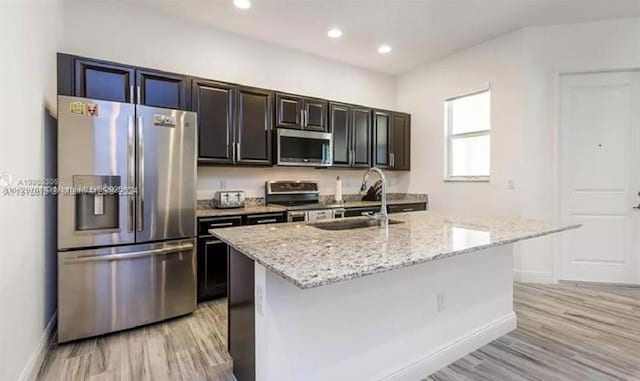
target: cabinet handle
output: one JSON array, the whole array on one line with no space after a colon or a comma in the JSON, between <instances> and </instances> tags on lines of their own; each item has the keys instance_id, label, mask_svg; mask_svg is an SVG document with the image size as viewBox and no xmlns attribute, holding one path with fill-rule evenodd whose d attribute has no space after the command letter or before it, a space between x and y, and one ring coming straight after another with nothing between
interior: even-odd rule
<instances>
[{"instance_id":1,"label":"cabinet handle","mask_svg":"<svg viewBox=\"0 0 640 381\"><path fill-rule=\"evenodd\" d=\"M241 147L239 141L237 144L236 142L236 147L237 161L240 161L241 159Z\"/></svg>"},{"instance_id":2,"label":"cabinet handle","mask_svg":"<svg viewBox=\"0 0 640 381\"><path fill-rule=\"evenodd\" d=\"M134 86L132 85L130 85L130 95L129 93L130 99L130 103L135 103L134 96Z\"/></svg>"},{"instance_id":3,"label":"cabinet handle","mask_svg":"<svg viewBox=\"0 0 640 381\"><path fill-rule=\"evenodd\" d=\"M207 246L215 244L223 243L223 241L219 240L213 240L205 242L205 246Z\"/></svg>"},{"instance_id":4,"label":"cabinet handle","mask_svg":"<svg viewBox=\"0 0 640 381\"><path fill-rule=\"evenodd\" d=\"M405 208L401 210L404 212L409 212L415 210L412 208Z\"/></svg>"},{"instance_id":5,"label":"cabinet handle","mask_svg":"<svg viewBox=\"0 0 640 381\"><path fill-rule=\"evenodd\" d=\"M233 226L233 222L226 222L224 223L211 223L207 226L209 226L209 228L222 227L229 226Z\"/></svg>"},{"instance_id":6,"label":"cabinet handle","mask_svg":"<svg viewBox=\"0 0 640 381\"><path fill-rule=\"evenodd\" d=\"M138 84L137 89L137 97L136 102L137 104L141 104L141 88Z\"/></svg>"},{"instance_id":7,"label":"cabinet handle","mask_svg":"<svg viewBox=\"0 0 640 381\"><path fill-rule=\"evenodd\" d=\"M395 163L395 157L394 153L390 153L390 166L393 167L394 167Z\"/></svg>"},{"instance_id":8,"label":"cabinet handle","mask_svg":"<svg viewBox=\"0 0 640 381\"><path fill-rule=\"evenodd\" d=\"M258 220L255 222L258 224L273 223L277 222L277 219L275 218L270 218L272 219L268 219Z\"/></svg>"},{"instance_id":9,"label":"cabinet handle","mask_svg":"<svg viewBox=\"0 0 640 381\"><path fill-rule=\"evenodd\" d=\"M303 129L305 125L304 118L304 109L301 109L300 112L300 124Z\"/></svg>"}]
</instances>

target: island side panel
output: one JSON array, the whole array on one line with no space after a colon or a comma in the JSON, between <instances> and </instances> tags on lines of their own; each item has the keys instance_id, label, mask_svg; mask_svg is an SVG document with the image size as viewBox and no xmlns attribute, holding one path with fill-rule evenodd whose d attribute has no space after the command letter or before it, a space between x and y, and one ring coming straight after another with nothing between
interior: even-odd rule
<instances>
[{"instance_id":1,"label":"island side panel","mask_svg":"<svg viewBox=\"0 0 640 381\"><path fill-rule=\"evenodd\" d=\"M255 381L255 313L254 274L254 261L229 246L228 258L228 349L233 361L233 373L238 381Z\"/></svg>"},{"instance_id":2,"label":"island side panel","mask_svg":"<svg viewBox=\"0 0 640 381\"><path fill-rule=\"evenodd\" d=\"M264 299L256 307L256 380L263 381L419 380L516 328L516 319L513 309L513 245L506 245L421 264L307 290L300 289L268 270L262 269L256 263L256 295ZM438 294L444 295L439 312Z\"/></svg>"}]
</instances>

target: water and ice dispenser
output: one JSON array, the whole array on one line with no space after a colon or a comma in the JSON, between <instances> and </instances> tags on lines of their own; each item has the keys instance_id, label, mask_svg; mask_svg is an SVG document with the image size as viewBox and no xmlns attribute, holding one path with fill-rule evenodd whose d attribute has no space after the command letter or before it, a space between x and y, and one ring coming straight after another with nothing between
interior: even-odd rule
<instances>
[{"instance_id":1,"label":"water and ice dispenser","mask_svg":"<svg viewBox=\"0 0 640 381\"><path fill-rule=\"evenodd\" d=\"M76 191L75 198L75 231L102 230L119 229L119 219L120 197L119 193L120 181L120 176L77 175L73 175L73 186Z\"/></svg>"}]
</instances>

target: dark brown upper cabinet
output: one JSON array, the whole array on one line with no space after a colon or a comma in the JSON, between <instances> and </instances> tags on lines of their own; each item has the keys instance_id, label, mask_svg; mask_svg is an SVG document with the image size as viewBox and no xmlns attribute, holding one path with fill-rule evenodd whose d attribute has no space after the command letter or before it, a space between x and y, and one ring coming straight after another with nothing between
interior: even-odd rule
<instances>
[{"instance_id":1,"label":"dark brown upper cabinet","mask_svg":"<svg viewBox=\"0 0 640 381\"><path fill-rule=\"evenodd\" d=\"M278 93L276 93L276 127L295 128L302 128L302 113L304 102L302 97Z\"/></svg>"},{"instance_id":2,"label":"dark brown upper cabinet","mask_svg":"<svg viewBox=\"0 0 640 381\"><path fill-rule=\"evenodd\" d=\"M388 168L391 166L390 151L391 146L390 142L391 134L391 116L389 112L378 110L373 111L373 133L374 137L373 142L373 165L382 168Z\"/></svg>"},{"instance_id":3,"label":"dark brown upper cabinet","mask_svg":"<svg viewBox=\"0 0 640 381\"><path fill-rule=\"evenodd\" d=\"M410 115L382 110L375 110L373 113L373 131L374 135L373 148L373 165L378 167L399 170L410 170Z\"/></svg>"},{"instance_id":4,"label":"dark brown upper cabinet","mask_svg":"<svg viewBox=\"0 0 640 381\"><path fill-rule=\"evenodd\" d=\"M271 91L223 83L201 79L193 79L192 84L192 110L198 113L199 137L199 150L198 163L204 164L249 165L258 166L271 165L271 153L273 117L272 113L273 95Z\"/></svg>"},{"instance_id":5,"label":"dark brown upper cabinet","mask_svg":"<svg viewBox=\"0 0 640 381\"><path fill-rule=\"evenodd\" d=\"M234 159L233 132L234 117L233 119L234 86L203 79L192 79L192 110L198 114L198 128L199 162L212 164L216 163L225 164L232 164Z\"/></svg>"},{"instance_id":6,"label":"dark brown upper cabinet","mask_svg":"<svg viewBox=\"0 0 640 381\"><path fill-rule=\"evenodd\" d=\"M320 99L304 97L290 94L276 93L276 127L303 129L321 131L328 131L327 113L328 107L328 101Z\"/></svg>"},{"instance_id":7,"label":"dark brown upper cabinet","mask_svg":"<svg viewBox=\"0 0 640 381\"><path fill-rule=\"evenodd\" d=\"M351 106L334 103L329 104L329 127L333 137L333 166L350 167L352 162L352 152L351 137L352 133Z\"/></svg>"},{"instance_id":8,"label":"dark brown upper cabinet","mask_svg":"<svg viewBox=\"0 0 640 381\"><path fill-rule=\"evenodd\" d=\"M371 166L371 161L372 129L371 118L372 110L369 108L358 106L353 106L351 115L352 117L352 132L351 136L352 152L352 167L362 167L367 168Z\"/></svg>"},{"instance_id":9,"label":"dark brown upper cabinet","mask_svg":"<svg viewBox=\"0 0 640 381\"><path fill-rule=\"evenodd\" d=\"M109 63L101 61L84 59L75 59L73 63L74 76L73 80L75 84L73 94L63 94L96 99L127 103L132 103L134 100L134 86L135 78L134 74L135 70L133 67Z\"/></svg>"},{"instance_id":10,"label":"dark brown upper cabinet","mask_svg":"<svg viewBox=\"0 0 640 381\"><path fill-rule=\"evenodd\" d=\"M410 170L410 115L401 113L394 112L392 115L392 135L391 140L392 144L391 153L391 164L393 169L400 170Z\"/></svg>"},{"instance_id":11,"label":"dark brown upper cabinet","mask_svg":"<svg viewBox=\"0 0 640 381\"><path fill-rule=\"evenodd\" d=\"M371 138L371 109L358 106L354 106L336 103L329 103L329 128L333 135L333 166L340 167L369 167L371 158L370 152Z\"/></svg>"},{"instance_id":12,"label":"dark brown upper cabinet","mask_svg":"<svg viewBox=\"0 0 640 381\"><path fill-rule=\"evenodd\" d=\"M190 106L189 80L187 76L105 61L73 56L65 54L58 54L58 94L63 95L82 97L126 103L137 103L150 106L175 109L188 110Z\"/></svg>"},{"instance_id":13,"label":"dark brown upper cabinet","mask_svg":"<svg viewBox=\"0 0 640 381\"><path fill-rule=\"evenodd\" d=\"M144 105L162 108L186 110L189 104L187 91L188 87L188 78L182 75L147 69L136 69L137 98L139 103Z\"/></svg>"},{"instance_id":14,"label":"dark brown upper cabinet","mask_svg":"<svg viewBox=\"0 0 640 381\"><path fill-rule=\"evenodd\" d=\"M325 100L305 98L304 102L303 113L304 120L303 127L304 129L321 131L328 131L327 114L328 102Z\"/></svg>"},{"instance_id":15,"label":"dark brown upper cabinet","mask_svg":"<svg viewBox=\"0 0 640 381\"><path fill-rule=\"evenodd\" d=\"M236 150L235 155L237 164L254 165L271 165L272 155L271 157L273 122L272 108L273 102L273 94L271 91L247 87L238 87L236 91L235 108L235 128Z\"/></svg>"}]
</instances>

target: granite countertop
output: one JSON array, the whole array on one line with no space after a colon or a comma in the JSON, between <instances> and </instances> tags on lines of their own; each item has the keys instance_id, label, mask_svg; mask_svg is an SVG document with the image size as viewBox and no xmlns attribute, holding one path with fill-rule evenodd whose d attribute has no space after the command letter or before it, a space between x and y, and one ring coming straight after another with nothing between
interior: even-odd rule
<instances>
[{"instance_id":1,"label":"granite countertop","mask_svg":"<svg viewBox=\"0 0 640 381\"><path fill-rule=\"evenodd\" d=\"M242 208L217 209L209 208L198 208L196 211L196 217L208 217L231 216L253 214L274 213L287 211L285 207L274 205L248 205Z\"/></svg>"},{"instance_id":2,"label":"granite countertop","mask_svg":"<svg viewBox=\"0 0 640 381\"><path fill-rule=\"evenodd\" d=\"M251 214L270 213L283 212L287 210L286 206L272 205L274 204L264 205L264 199L260 198L250 200L245 207L241 208L219 209L210 208L208 200L198 200L199 207L196 211L196 217L211 217L241 215ZM314 206L314 209L333 208L348 208L363 207L380 206L382 201L367 201L355 200L351 197L342 203L337 203L332 200L330 196L323 196L321 202ZM423 203L428 201L427 195L419 194L391 194L387 201L388 205Z\"/></svg>"},{"instance_id":3,"label":"granite countertop","mask_svg":"<svg viewBox=\"0 0 640 381\"><path fill-rule=\"evenodd\" d=\"M384 228L374 227L337 231L322 230L301 222L213 229L209 232L275 273L288 280L299 288L306 289L330 284L420 263L432 261L576 228L581 225L556 225L544 221L499 217L476 217L436 212L418 212L394 214L390 218L404 222ZM350 219L364 219L362 216Z\"/></svg>"}]
</instances>

